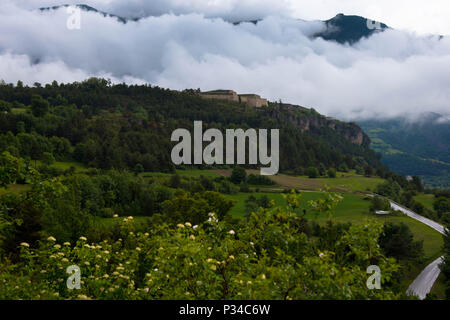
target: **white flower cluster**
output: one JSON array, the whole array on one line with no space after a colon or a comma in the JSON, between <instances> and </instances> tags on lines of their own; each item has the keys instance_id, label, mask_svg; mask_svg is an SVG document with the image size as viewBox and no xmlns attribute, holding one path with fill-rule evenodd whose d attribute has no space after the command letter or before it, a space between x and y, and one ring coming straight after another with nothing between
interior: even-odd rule
<instances>
[{"instance_id":1,"label":"white flower cluster","mask_svg":"<svg viewBox=\"0 0 450 320\"><path fill-rule=\"evenodd\" d=\"M212 224L218 223L218 220L215 214L215 213L212 212L207 215L209 216L208 221L211 225Z\"/></svg>"}]
</instances>

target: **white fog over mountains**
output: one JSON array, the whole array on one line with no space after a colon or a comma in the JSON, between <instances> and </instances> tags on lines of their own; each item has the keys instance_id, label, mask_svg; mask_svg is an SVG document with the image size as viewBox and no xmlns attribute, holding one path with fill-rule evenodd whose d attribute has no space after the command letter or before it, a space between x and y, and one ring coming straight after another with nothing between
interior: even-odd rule
<instances>
[{"instance_id":1,"label":"white fog over mountains","mask_svg":"<svg viewBox=\"0 0 450 320\"><path fill-rule=\"evenodd\" d=\"M381 116L391 117L410 113L435 112L448 116L450 112L450 37L424 35L420 36L412 32L391 29L378 33L351 46L311 36L325 29L325 24L318 21L306 21L289 17L287 2L259 1L262 5L255 6L253 1L244 1L238 6L222 9L226 14L220 18L213 5L208 13L189 13L194 10L169 9L176 1L153 1L151 8L143 4L140 16L146 16L138 21L121 22L94 12L81 11L81 30L69 30L66 26L69 15L64 7L55 10L41 11L30 6L30 1L7 1L0 3L0 79L15 84L19 79L32 86L33 82L48 83L54 80L61 82L81 81L92 76L111 78L112 82L145 83L180 90L191 88L204 90L231 89L241 93L256 93L273 101L281 101L315 108L321 113L345 119ZM92 1L100 5L97 9L127 17L138 15L137 7L143 1ZM249 20L264 17L258 24L246 23L235 25L224 20ZM54 1L35 1L39 6L54 5ZM201 1L190 1L193 9Z\"/></svg>"}]
</instances>

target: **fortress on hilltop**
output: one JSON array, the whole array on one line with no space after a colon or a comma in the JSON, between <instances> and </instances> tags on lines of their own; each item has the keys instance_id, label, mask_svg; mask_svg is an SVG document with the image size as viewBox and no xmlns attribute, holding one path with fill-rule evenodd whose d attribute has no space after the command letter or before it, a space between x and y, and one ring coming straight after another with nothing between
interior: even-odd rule
<instances>
[{"instance_id":1,"label":"fortress on hilltop","mask_svg":"<svg viewBox=\"0 0 450 320\"><path fill-rule=\"evenodd\" d=\"M217 99L243 103L251 107L257 107L255 108L264 107L268 107L268 101L255 94L238 94L232 90L213 90L215 91L201 92L200 96L206 99Z\"/></svg>"}]
</instances>

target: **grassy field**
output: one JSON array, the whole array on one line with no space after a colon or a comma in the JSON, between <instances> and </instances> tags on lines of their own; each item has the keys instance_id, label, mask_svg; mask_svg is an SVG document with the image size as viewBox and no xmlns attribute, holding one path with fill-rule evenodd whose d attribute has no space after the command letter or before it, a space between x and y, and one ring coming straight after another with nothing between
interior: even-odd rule
<instances>
[{"instance_id":1,"label":"grassy field","mask_svg":"<svg viewBox=\"0 0 450 320\"><path fill-rule=\"evenodd\" d=\"M344 199L337 207L333 215L333 219L338 222L350 222L355 224L362 223L369 217L397 223L403 222L409 226L416 239L424 241L424 249L427 260L435 259L439 256L443 243L442 236L431 228L419 222L407 217L384 216L382 217L369 214L370 202L361 195L353 192L357 191L372 190L384 179L376 178L369 178L357 175L353 172L348 173L338 173L338 177L333 179L327 178L310 179L306 177L280 175L269 177L277 183L276 189L293 188L303 190L315 190L310 192L302 192L302 204L301 209L307 209L306 219L320 223L324 223L328 218L313 213L308 203L309 200L314 200L322 196L317 190L327 185L336 191L342 192ZM176 171L180 176L189 177L200 177L201 175L212 178L231 174L231 170L209 170L187 169ZM226 195L227 198L234 200L235 204L231 210L231 214L235 217L243 217L245 212L245 200L251 195L245 192L233 195ZM277 207L284 207L286 203L282 193L271 192L273 193L258 193L252 194L258 198L265 195L274 200ZM76 162L55 162L52 166L65 170L73 166L79 171L86 170L85 166ZM432 208L433 196L420 194L414 198L428 208ZM20 192L26 190L27 186L21 185L10 185L8 190L0 189L0 195L9 192ZM173 174L148 172L140 175L146 177L169 177ZM95 221L100 225L111 224L118 220L111 218L103 218ZM146 223L146 217L136 217L134 222L139 225ZM248 174L258 174L258 170L248 170Z\"/></svg>"},{"instance_id":2,"label":"grassy field","mask_svg":"<svg viewBox=\"0 0 450 320\"><path fill-rule=\"evenodd\" d=\"M269 177L271 179L283 188L316 191L325 187L325 185L329 186L332 190L342 192L373 191L376 187L378 185L384 182L384 179L373 177L366 177L361 175L357 175L354 171L346 173L338 172L336 178L320 178L312 179L305 176L292 176L281 174ZM227 176L231 175L231 170L213 170L213 172ZM247 170L247 174L259 174L259 170Z\"/></svg>"},{"instance_id":3,"label":"grassy field","mask_svg":"<svg viewBox=\"0 0 450 320\"><path fill-rule=\"evenodd\" d=\"M108 227L112 226L117 223L121 222L125 217L113 218L105 218L95 217L94 222L94 227L98 226L99 227ZM145 225L146 225L149 218L147 217L140 217L134 216L133 219L134 224L137 229L144 229Z\"/></svg>"},{"instance_id":4,"label":"grassy field","mask_svg":"<svg viewBox=\"0 0 450 320\"><path fill-rule=\"evenodd\" d=\"M177 174L181 176L190 177L194 177L196 178L202 176L214 178L220 176L219 174L210 170L205 170L191 169L188 169L184 170L176 170Z\"/></svg>"},{"instance_id":5,"label":"grassy field","mask_svg":"<svg viewBox=\"0 0 450 320\"><path fill-rule=\"evenodd\" d=\"M353 194L344 194L344 200L338 205L334 216L336 220L343 220L357 223L360 218L357 214L361 212L368 212L370 204L368 200L364 200L361 196ZM244 193L240 193L235 195L226 195L226 197L236 201L235 205L231 210L231 214L236 217L243 217L245 210L245 200L252 194ZM307 201L318 199L321 195L321 192L303 192L301 195L301 210L306 209L308 213L306 217L310 219L316 219L319 221L323 218L324 222L327 218L323 217L316 217L316 215L310 212L311 208ZM275 201L275 206L285 206L286 202L282 193L255 193L253 194L257 199L264 195Z\"/></svg>"},{"instance_id":6,"label":"grassy field","mask_svg":"<svg viewBox=\"0 0 450 320\"><path fill-rule=\"evenodd\" d=\"M88 168L81 163L75 162L55 162L50 166L61 170L67 170L72 166L79 172L87 169ZM9 184L8 189L4 189L0 188L0 195L9 192L21 192L27 189L29 187L25 185L13 184L15 185L10 185ZM39 160L35 162L37 166L41 165L41 163ZM34 168L34 161L32 161L32 164Z\"/></svg>"},{"instance_id":7,"label":"grassy field","mask_svg":"<svg viewBox=\"0 0 450 320\"><path fill-rule=\"evenodd\" d=\"M357 194L343 193L344 198L338 205L333 215L333 220L337 222L350 222L354 224L364 223L367 218L371 218L383 221L383 222L404 223L410 228L413 233L416 240L423 240L424 244L425 259L430 262L439 256L443 243L442 235L431 228L415 220L405 216L377 216L369 213L370 201L365 200L363 196ZM306 218L321 224L326 222L328 218L314 213L308 203L309 200L315 200L321 196L321 192L305 192L301 194L302 204L301 209L306 209L307 213ZM240 217L244 216L245 210L245 201L251 194L240 193L235 195L226 195L226 197L235 201L235 204L231 210L231 214L235 217ZM287 205L281 193L256 193L252 194L257 198L266 195L275 201L275 206L281 207Z\"/></svg>"},{"instance_id":8,"label":"grassy field","mask_svg":"<svg viewBox=\"0 0 450 320\"><path fill-rule=\"evenodd\" d=\"M186 177L191 178L189 177L197 178L201 176L209 177L211 178L220 177L220 174L211 170L188 169L187 169L185 170L176 170L177 174L182 177ZM139 175L145 178L147 178L153 177L154 178L169 177L173 175L173 173L150 172L144 172Z\"/></svg>"},{"instance_id":9,"label":"grassy field","mask_svg":"<svg viewBox=\"0 0 450 320\"><path fill-rule=\"evenodd\" d=\"M434 195L430 194L420 194L416 196L415 195L414 200L420 203L426 207L424 208L427 208L431 210L433 210Z\"/></svg>"},{"instance_id":10,"label":"grassy field","mask_svg":"<svg viewBox=\"0 0 450 320\"><path fill-rule=\"evenodd\" d=\"M71 168L72 166L74 167L76 171L83 171L87 169L88 169L88 167L81 163L73 161L57 161L50 165L50 167L51 167L62 170L67 170ZM34 160L30 163L34 166L36 164L38 167L43 164L42 161L38 160L35 162Z\"/></svg>"},{"instance_id":11,"label":"grassy field","mask_svg":"<svg viewBox=\"0 0 450 320\"><path fill-rule=\"evenodd\" d=\"M415 240L423 240L423 245L425 256L426 261L430 263L441 255L443 244L443 239L442 235L433 229L420 222L415 220L408 217L388 217L387 221L398 223L402 222L408 225L414 235ZM379 217L377 219L383 219L385 218Z\"/></svg>"},{"instance_id":12,"label":"grassy field","mask_svg":"<svg viewBox=\"0 0 450 320\"><path fill-rule=\"evenodd\" d=\"M238 193L240 194L229 195L225 195L226 198L236 201L230 212L233 217L243 217L245 213L245 200L252 194L248 193ZM256 198L260 198L264 195L268 196L270 199L275 201L275 207L281 207L286 205L286 203L282 193L252 193Z\"/></svg>"},{"instance_id":13,"label":"grassy field","mask_svg":"<svg viewBox=\"0 0 450 320\"><path fill-rule=\"evenodd\" d=\"M84 164L77 162L55 162L50 166L58 169L65 170L71 169L69 168L73 166L77 171L79 171L86 170L87 168Z\"/></svg>"},{"instance_id":14,"label":"grassy field","mask_svg":"<svg viewBox=\"0 0 450 320\"><path fill-rule=\"evenodd\" d=\"M13 114L17 114L26 113L27 111L27 109L25 108L12 108L11 111Z\"/></svg>"},{"instance_id":15,"label":"grassy field","mask_svg":"<svg viewBox=\"0 0 450 320\"><path fill-rule=\"evenodd\" d=\"M368 178L357 174L353 171L346 173L338 172L336 178L323 178L311 179L305 176L290 176L281 174L269 177L277 184L275 186L259 188L267 191L252 194L257 198L266 195L275 202L275 207L286 207L285 197L279 191L285 189L292 189L305 190L301 195L301 209L307 209L306 218L310 221L314 221L320 224L327 222L328 217L314 213L308 201L317 199L323 195L318 190L324 188L326 184L333 191L339 192L343 196L343 200L337 206L332 218L336 222L358 224L364 223L369 218L376 219L383 222L404 223L408 226L414 235L415 240L422 240L426 264L422 266L418 265L409 270L404 281L405 290L414 278L420 273L427 263L431 262L442 254L443 239L442 235L424 224L405 216L377 216L369 213L370 202L360 192L373 191L384 179L373 177ZM175 171L178 175L188 178L197 178L201 176L212 178L231 175L231 170L209 170L187 169ZM225 195L228 199L232 199L235 203L230 212L233 217L243 217L245 213L245 201L251 193L239 193L232 195ZM94 222L94 228L107 229L120 222L123 217L117 218L103 218L95 217ZM84 171L88 168L79 162L56 162L51 166L62 170L66 170L73 166L78 173ZM419 194L413 198L423 204L426 208L433 209L434 195ZM444 292L445 288L441 275L436 282L431 292L441 299L445 297ZM25 185L10 185L8 189L0 189L0 195L10 192L20 193L29 187ZM148 217L133 217L136 230L146 230ZM139 175L146 178L168 178L174 174L166 173L144 172ZM259 170L247 170L247 174L259 174ZM274 190L279 192L268 192Z\"/></svg>"},{"instance_id":16,"label":"grassy field","mask_svg":"<svg viewBox=\"0 0 450 320\"><path fill-rule=\"evenodd\" d=\"M28 187L27 185L13 184L15 185L8 185L8 189L0 188L0 195L5 194L10 192L15 193L17 193L25 191Z\"/></svg>"},{"instance_id":17,"label":"grassy field","mask_svg":"<svg viewBox=\"0 0 450 320\"><path fill-rule=\"evenodd\" d=\"M338 172L336 178L323 178L311 179L305 176L292 176L280 174L268 177L278 185L264 188L268 190L280 191L282 189L292 189L317 191L328 185L333 191L344 192L373 191L376 187L378 185L384 182L383 179L375 177L367 177L358 175L353 171L346 173ZM214 178L221 176L231 176L231 170L209 170L187 169L185 170L176 170L177 174L181 176L198 178L202 175L206 177ZM147 178L152 177L168 177L173 174L164 173L146 172L140 175ZM254 174L259 175L259 170L247 170L247 174Z\"/></svg>"},{"instance_id":18,"label":"grassy field","mask_svg":"<svg viewBox=\"0 0 450 320\"><path fill-rule=\"evenodd\" d=\"M430 293L436 295L438 299L446 300L445 299L446 295L445 292L446 288L445 283L445 277L442 272L434 284Z\"/></svg>"},{"instance_id":19,"label":"grassy field","mask_svg":"<svg viewBox=\"0 0 450 320\"><path fill-rule=\"evenodd\" d=\"M345 175L341 177L333 178L321 178L317 179L324 185L328 185L333 189L349 191L355 192L356 191L374 191L377 186L378 185L384 182L384 179L374 177L370 177L370 178L358 175L354 175L348 174L350 175ZM305 177L302 178L305 179L312 180Z\"/></svg>"},{"instance_id":20,"label":"grassy field","mask_svg":"<svg viewBox=\"0 0 450 320\"><path fill-rule=\"evenodd\" d=\"M317 215L311 211L308 201L317 199L322 194L316 191L327 185L334 191L342 192L344 196L343 200L337 207L333 217L334 220L340 222L363 223L366 218L380 219L387 222L390 221L396 223L402 222L408 225L411 230L414 234L416 240L424 240L424 249L427 261L439 256L443 243L442 236L434 230L423 224L410 218L401 216L400 217L392 216L382 217L369 214L369 210L370 202L361 195L356 193L358 191L372 191L379 184L384 182L382 178L370 177L370 178L358 175L354 171L346 173L338 172L337 178L321 178L313 179L303 176L290 176L281 174L269 177L278 185L268 189L288 189L293 188L301 190L310 190L314 192L302 192L303 205L301 209L306 209L308 213L306 217L319 223L324 223L327 219L327 217ZM176 170L180 176L191 177L198 177L202 175L210 177L227 176L231 175L231 170L208 170L189 169L185 170ZM251 195L247 193L240 193L235 195L226 195L226 197L235 201L235 205L231 208L231 214L235 217L243 217L245 213L245 200ZM258 198L265 194L274 200L276 206L286 206L282 193L277 192L266 193L258 193L252 194ZM143 176L162 177L167 177L172 174L158 173L144 173ZM418 201L428 201L427 206L432 205L431 198L427 195L421 195ZM259 174L259 170L247 170L248 174Z\"/></svg>"}]
</instances>

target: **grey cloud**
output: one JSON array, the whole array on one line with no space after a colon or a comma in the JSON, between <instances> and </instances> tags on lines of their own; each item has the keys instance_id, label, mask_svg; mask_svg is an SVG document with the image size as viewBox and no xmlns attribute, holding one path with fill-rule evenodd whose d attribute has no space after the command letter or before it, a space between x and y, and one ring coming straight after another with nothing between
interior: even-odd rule
<instances>
[{"instance_id":1,"label":"grey cloud","mask_svg":"<svg viewBox=\"0 0 450 320\"><path fill-rule=\"evenodd\" d=\"M292 14L293 8L293 3L289 0L181 0L123 0L92 0L85 3L95 8L109 13L129 18L138 18L168 14L189 14L193 13L202 14L209 18L220 17L229 21L245 21L261 19L269 15L288 15ZM61 5L62 1L52 0L42 0L37 3L33 0L16 0L16 5L26 8L47 7ZM78 0L66 0L62 3L71 5L83 3Z\"/></svg>"},{"instance_id":2,"label":"grey cloud","mask_svg":"<svg viewBox=\"0 0 450 320\"><path fill-rule=\"evenodd\" d=\"M358 117L387 116L428 111L450 114L450 42L448 38L420 37L408 33L391 30L362 41L353 47L341 45L319 39L311 39L311 35L324 28L322 23L297 20L276 15L268 16L257 25L246 23L236 26L219 19L209 19L199 14L176 15L168 14L123 24L114 19L87 12L82 13L81 30L70 30L65 27L68 15L65 9L48 12L29 11L11 4L0 6L0 78L10 83L20 79L27 83L59 81L79 81L90 76L110 77L114 82L149 83L174 89L199 88L206 90L221 88L233 89L243 93L257 93L274 101L281 100L314 108L322 113L346 119Z\"/></svg>"},{"instance_id":3,"label":"grey cloud","mask_svg":"<svg viewBox=\"0 0 450 320\"><path fill-rule=\"evenodd\" d=\"M27 55L14 55L9 53L0 55L0 79L5 80L10 83L16 83L20 80L27 84L31 85L37 82L45 84L50 83L55 80L62 83L67 83L76 81L80 82L90 77L97 77L109 79L114 83L143 84L147 83L146 81L129 76L125 76L118 78L107 72L92 73L81 69L76 69L68 67L65 63L60 60L49 62L33 63Z\"/></svg>"}]
</instances>

